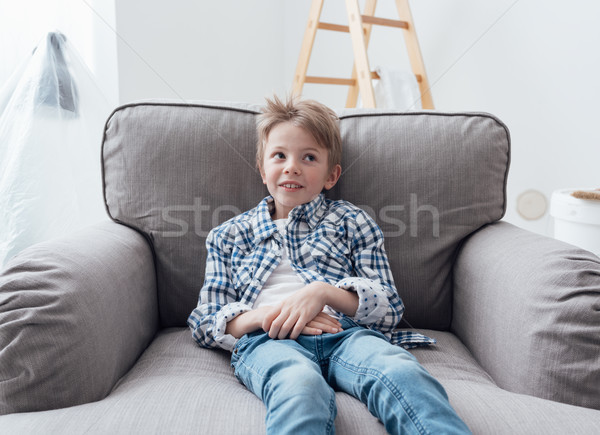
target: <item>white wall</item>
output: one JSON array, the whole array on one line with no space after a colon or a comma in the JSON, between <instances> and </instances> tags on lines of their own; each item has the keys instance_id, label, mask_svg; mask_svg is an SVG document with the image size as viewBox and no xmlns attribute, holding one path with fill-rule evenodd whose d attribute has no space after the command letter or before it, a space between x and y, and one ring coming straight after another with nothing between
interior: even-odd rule
<instances>
[{"instance_id":1,"label":"white wall","mask_svg":"<svg viewBox=\"0 0 600 435\"><path fill-rule=\"evenodd\" d=\"M595 22L600 13L600 3L581 0L566 3L558 0L497 0L491 3L472 0L412 0L411 5L436 108L445 111L485 111L496 115L509 126L512 137L512 163L509 178L507 220L543 234L551 230L548 214L536 221L525 221L516 211L517 196L528 189L540 190L549 201L552 190L567 187L600 186L597 165L600 155L600 134L596 128L597 102L600 96L600 55L600 29ZM97 0L9 1L2 0L0 18L0 59L17 59L9 50L21 53L40 37L33 37L44 17L57 15L52 5L60 5L63 23L72 29L71 41L78 45L79 35L95 35L80 47L105 89L122 103L143 98L157 98L231 100L261 103L265 95L286 93L290 89L310 5L310 0L233 0L115 1ZM349 36L340 33L319 31L308 73L319 75L348 76L353 65ZM400 31L376 28L372 35L369 54L372 66L403 66L407 63ZM304 95L341 108L345 101L345 88L307 84ZM346 23L343 1L328 0L323 11L323 20ZM389 18L397 17L392 0L379 0L377 15ZM0 83L7 77L7 63L0 61ZM112 71L116 71L115 40L118 48L118 82ZM4 13L9 3L12 14ZM96 51L90 52L90 40Z\"/></svg>"},{"instance_id":2,"label":"white wall","mask_svg":"<svg viewBox=\"0 0 600 435\"><path fill-rule=\"evenodd\" d=\"M160 0L132 0L125 2L117 2L117 27L120 38L118 43L121 102L150 98L169 98L187 100L199 99L261 102L266 93L281 92L285 87L282 58L284 51L284 3L279 0L214 1L202 0L198 1L178 0L167 2Z\"/></svg>"}]
</instances>

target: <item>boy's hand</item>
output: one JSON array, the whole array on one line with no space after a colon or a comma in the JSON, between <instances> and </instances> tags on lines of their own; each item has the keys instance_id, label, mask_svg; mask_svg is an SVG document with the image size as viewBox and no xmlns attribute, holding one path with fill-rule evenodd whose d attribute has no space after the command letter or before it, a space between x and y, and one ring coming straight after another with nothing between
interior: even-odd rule
<instances>
[{"instance_id":1,"label":"boy's hand","mask_svg":"<svg viewBox=\"0 0 600 435\"><path fill-rule=\"evenodd\" d=\"M321 311L313 320L307 323L303 330L301 334L306 335L319 335L325 332L334 333L339 332L343 330L341 323L333 317Z\"/></svg>"},{"instance_id":2,"label":"boy's hand","mask_svg":"<svg viewBox=\"0 0 600 435\"><path fill-rule=\"evenodd\" d=\"M305 334L310 335L317 335L323 332L336 332L341 329L341 326L333 326L330 321L331 317L319 316L326 304L326 296L322 286L328 286L330 285L322 282L314 282L299 290L271 309L264 318L262 326L264 331L269 333L269 337L282 339L286 338L295 339L306 330Z\"/></svg>"}]
</instances>

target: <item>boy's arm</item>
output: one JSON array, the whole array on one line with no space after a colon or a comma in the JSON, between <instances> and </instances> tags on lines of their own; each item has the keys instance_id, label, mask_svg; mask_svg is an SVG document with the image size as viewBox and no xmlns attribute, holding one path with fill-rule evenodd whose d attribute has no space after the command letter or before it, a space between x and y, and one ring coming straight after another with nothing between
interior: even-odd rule
<instances>
[{"instance_id":1,"label":"boy's arm","mask_svg":"<svg viewBox=\"0 0 600 435\"><path fill-rule=\"evenodd\" d=\"M370 216L360 209L356 216L351 255L354 271L353 276L345 278L336 283L336 287L355 293L358 297L358 306L353 318L359 324L373 327L385 333L392 331L399 322L404 311L404 307L395 287L384 246L384 239L382 231Z\"/></svg>"},{"instance_id":2,"label":"boy's arm","mask_svg":"<svg viewBox=\"0 0 600 435\"><path fill-rule=\"evenodd\" d=\"M237 338L227 332L227 326L230 321L241 314L249 311L253 308L238 301L237 293L233 285L231 277L231 251L234 245L229 238L225 229L219 227L209 233L206 241L207 257L204 285L200 291L198 304L189 317L187 322L197 343L203 347L221 348L232 351Z\"/></svg>"},{"instance_id":3,"label":"boy's arm","mask_svg":"<svg viewBox=\"0 0 600 435\"><path fill-rule=\"evenodd\" d=\"M262 307L260 308L245 312L228 322L226 328L226 334L231 335L237 339L241 338L245 334L250 333L262 328L262 323L268 307Z\"/></svg>"}]
</instances>

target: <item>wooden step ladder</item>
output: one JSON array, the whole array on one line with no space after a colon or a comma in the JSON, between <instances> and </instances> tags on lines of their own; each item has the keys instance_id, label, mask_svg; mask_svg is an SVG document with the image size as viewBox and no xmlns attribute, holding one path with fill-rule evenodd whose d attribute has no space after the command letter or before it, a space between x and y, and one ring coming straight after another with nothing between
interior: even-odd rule
<instances>
[{"instance_id":1,"label":"wooden step ladder","mask_svg":"<svg viewBox=\"0 0 600 435\"><path fill-rule=\"evenodd\" d=\"M377 0L366 0L364 14L360 13L358 0L346 0L346 6L348 17L348 26L321 22L320 18L324 0L313 0L295 74L292 92L296 95L301 95L304 83L312 83L342 85L349 86L346 107L356 107L359 91L361 96L363 107L376 107L372 79L379 79L378 73L370 71L367 51L372 25L379 25L400 28L404 30L404 38L412 70L416 77L420 90L422 106L425 109L434 109L433 101L409 5L407 0L395 0L400 20L393 20L374 17ZM351 78L339 78L307 76L308 65L316 34L318 29L351 33L354 56L354 64Z\"/></svg>"}]
</instances>

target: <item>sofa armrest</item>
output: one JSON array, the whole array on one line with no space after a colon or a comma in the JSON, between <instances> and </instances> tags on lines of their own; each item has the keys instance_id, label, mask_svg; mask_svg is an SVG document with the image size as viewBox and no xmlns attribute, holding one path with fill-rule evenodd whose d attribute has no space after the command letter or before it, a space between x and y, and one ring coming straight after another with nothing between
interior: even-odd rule
<instances>
[{"instance_id":1,"label":"sofa armrest","mask_svg":"<svg viewBox=\"0 0 600 435\"><path fill-rule=\"evenodd\" d=\"M600 410L600 259L593 254L565 243L529 232L504 222L498 222L486 226L472 235L461 248L454 268L454 296L452 329L501 388L507 390Z\"/></svg>"},{"instance_id":2,"label":"sofa armrest","mask_svg":"<svg viewBox=\"0 0 600 435\"><path fill-rule=\"evenodd\" d=\"M70 236L38 244L23 251L12 259L0 275L0 414L60 408L102 399L108 394L121 376L128 371L156 333L158 326L158 314L154 264L151 250L143 237L132 229L112 222L105 222L77 232Z\"/></svg>"}]
</instances>

